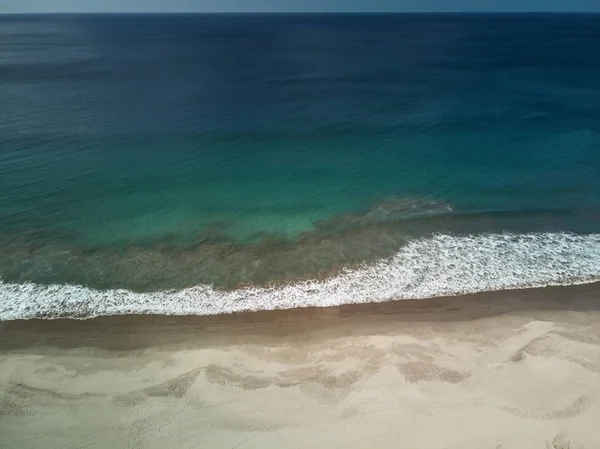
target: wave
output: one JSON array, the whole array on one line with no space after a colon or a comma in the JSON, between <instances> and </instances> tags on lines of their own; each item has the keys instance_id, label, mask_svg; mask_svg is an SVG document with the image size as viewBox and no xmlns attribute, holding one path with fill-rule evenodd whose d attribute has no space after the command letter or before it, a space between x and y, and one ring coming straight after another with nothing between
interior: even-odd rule
<instances>
[{"instance_id":1,"label":"wave","mask_svg":"<svg viewBox=\"0 0 600 449\"><path fill-rule=\"evenodd\" d=\"M30 283L21 284L0 282L0 320L40 318L90 318L99 316L132 314L209 315L238 312L310 307L321 307L409 299L420 299L489 291L587 283L600 281L600 234L580 235L561 233L510 234L506 233L465 236L442 235L412 240L391 258L353 269L346 269L338 275L321 281L313 280L272 287L249 287L228 291L216 289L206 284L180 290L140 293L127 290L99 290L73 285L45 285Z\"/></svg>"}]
</instances>

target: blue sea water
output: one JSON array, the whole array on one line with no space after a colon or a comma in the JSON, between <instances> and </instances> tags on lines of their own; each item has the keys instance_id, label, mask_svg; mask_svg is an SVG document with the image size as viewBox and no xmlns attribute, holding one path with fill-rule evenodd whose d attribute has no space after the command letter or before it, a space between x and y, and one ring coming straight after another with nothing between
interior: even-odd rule
<instances>
[{"instance_id":1,"label":"blue sea water","mask_svg":"<svg viewBox=\"0 0 600 449\"><path fill-rule=\"evenodd\" d=\"M392 299L598 280L600 272L600 15L417 15L126 15L0 16L0 318L119 313L205 313Z\"/></svg>"}]
</instances>

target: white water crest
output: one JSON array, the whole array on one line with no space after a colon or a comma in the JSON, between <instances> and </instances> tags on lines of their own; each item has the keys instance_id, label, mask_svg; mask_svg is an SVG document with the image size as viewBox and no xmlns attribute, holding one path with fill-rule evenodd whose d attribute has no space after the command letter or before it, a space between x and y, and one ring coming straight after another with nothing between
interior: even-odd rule
<instances>
[{"instance_id":1,"label":"white water crest","mask_svg":"<svg viewBox=\"0 0 600 449\"><path fill-rule=\"evenodd\" d=\"M437 235L431 238L413 240L391 258L350 270L322 281L304 281L277 287L254 287L228 291L217 290L205 284L180 290L140 293L120 289L101 291L73 285L49 285L0 283L0 320L68 317L89 318L99 316L133 314L199 315L307 307L317 307L458 295L477 292L586 283L600 281L600 234L580 235L560 233L540 233L536 234L494 234L467 236Z\"/></svg>"}]
</instances>

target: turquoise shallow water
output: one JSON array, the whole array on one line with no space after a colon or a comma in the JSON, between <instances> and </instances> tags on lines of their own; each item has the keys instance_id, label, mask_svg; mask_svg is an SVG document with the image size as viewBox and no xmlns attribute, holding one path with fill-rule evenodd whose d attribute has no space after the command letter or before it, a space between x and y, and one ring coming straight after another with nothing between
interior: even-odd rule
<instances>
[{"instance_id":1,"label":"turquoise shallow water","mask_svg":"<svg viewBox=\"0 0 600 449\"><path fill-rule=\"evenodd\" d=\"M232 16L33 16L0 17L0 278L14 290L4 298L13 305L18 285L79 285L105 290L124 288L145 292L204 285L231 288L247 282L263 285L271 281L324 278L344 268L391 258L413 241L426 241L435 235L474 236L528 235L559 236L567 233L594 241L600 227L600 17L593 15L546 15ZM540 271L554 263L540 256Z\"/></svg>"}]
</instances>

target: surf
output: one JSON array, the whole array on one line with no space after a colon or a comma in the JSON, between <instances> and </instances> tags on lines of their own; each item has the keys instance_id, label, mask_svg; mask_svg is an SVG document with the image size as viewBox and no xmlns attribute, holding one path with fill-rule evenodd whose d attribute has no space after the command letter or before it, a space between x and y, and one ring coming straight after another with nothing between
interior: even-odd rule
<instances>
[{"instance_id":1,"label":"surf","mask_svg":"<svg viewBox=\"0 0 600 449\"><path fill-rule=\"evenodd\" d=\"M135 314L204 315L309 307L325 307L353 304L450 296L481 292L588 283L600 281L600 234L537 233L525 234L504 233L461 236L438 234L432 237L411 240L392 257L351 269L343 269L339 274L323 280L307 280L267 287L245 287L226 291L204 283L190 288L140 293L125 289L100 290L78 285L45 285L33 283L14 283L0 282L0 320L42 318L90 318L100 316Z\"/></svg>"}]
</instances>

